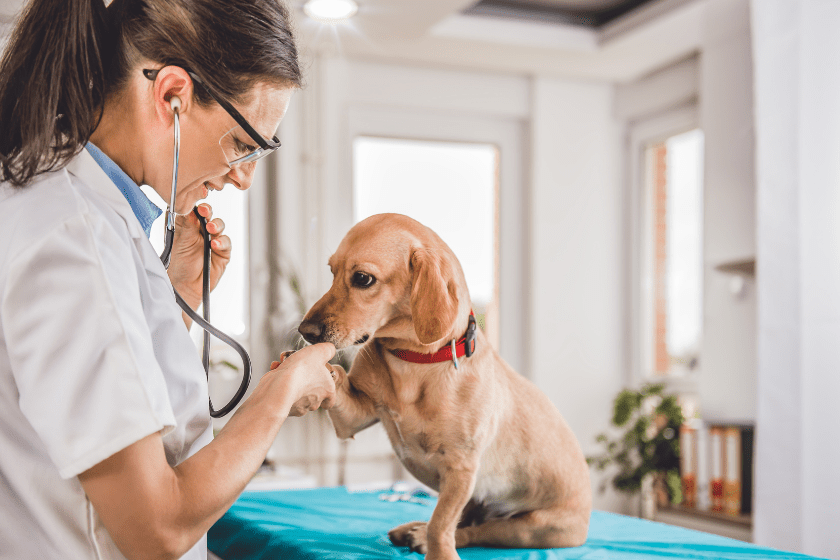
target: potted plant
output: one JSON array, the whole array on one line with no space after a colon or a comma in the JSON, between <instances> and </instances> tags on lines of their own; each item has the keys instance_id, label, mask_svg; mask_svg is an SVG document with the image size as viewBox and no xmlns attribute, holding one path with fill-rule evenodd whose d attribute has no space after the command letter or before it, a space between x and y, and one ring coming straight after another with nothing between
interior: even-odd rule
<instances>
[{"instance_id":1,"label":"potted plant","mask_svg":"<svg viewBox=\"0 0 840 560\"><path fill-rule=\"evenodd\" d=\"M677 504L682 502L682 494L679 467L679 430L685 419L675 396L664 394L664 384L647 384L638 390L625 389L618 394L614 402L612 424L623 431L615 439L606 433L599 434L595 440L603 446L603 453L588 457L586 461L598 471L603 471L613 464L619 470L611 480L613 487L624 493L635 494L641 490L644 482L652 479L652 488L656 503L660 508L670 503ZM603 492L608 481L604 480L599 490Z\"/></svg>"}]
</instances>

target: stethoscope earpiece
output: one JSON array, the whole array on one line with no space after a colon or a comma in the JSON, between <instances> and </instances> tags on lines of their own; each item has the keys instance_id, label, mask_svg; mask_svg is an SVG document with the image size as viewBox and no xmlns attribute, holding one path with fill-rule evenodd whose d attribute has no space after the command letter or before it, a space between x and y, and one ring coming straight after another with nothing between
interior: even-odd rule
<instances>
[{"instance_id":1,"label":"stethoscope earpiece","mask_svg":"<svg viewBox=\"0 0 840 560\"><path fill-rule=\"evenodd\" d=\"M170 100L170 107L171 107L173 111L180 111L181 105L181 101L179 97L175 96L173 96Z\"/></svg>"}]
</instances>

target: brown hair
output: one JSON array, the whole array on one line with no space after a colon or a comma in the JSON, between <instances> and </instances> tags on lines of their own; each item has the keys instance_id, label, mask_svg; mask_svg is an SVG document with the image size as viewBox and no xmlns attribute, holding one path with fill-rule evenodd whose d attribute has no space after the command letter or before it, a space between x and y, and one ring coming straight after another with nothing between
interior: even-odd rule
<instances>
[{"instance_id":1,"label":"brown hair","mask_svg":"<svg viewBox=\"0 0 840 560\"><path fill-rule=\"evenodd\" d=\"M258 80L284 86L300 87L302 79L288 13L279 0L116 0L106 9L102 0L31 0L16 24L0 65L0 175L14 186L25 186L38 174L62 167L84 147L100 120L105 99L121 91L130 78L129 74L141 60L147 59L164 66L173 65L195 72L217 93L232 101L241 100ZM198 83L194 89L197 102L206 105L214 102Z\"/></svg>"}]
</instances>

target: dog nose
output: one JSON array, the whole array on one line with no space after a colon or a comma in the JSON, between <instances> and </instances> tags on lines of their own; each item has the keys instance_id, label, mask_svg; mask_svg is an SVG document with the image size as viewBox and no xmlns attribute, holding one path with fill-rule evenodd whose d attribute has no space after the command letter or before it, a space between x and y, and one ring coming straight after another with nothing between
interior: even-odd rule
<instances>
[{"instance_id":1,"label":"dog nose","mask_svg":"<svg viewBox=\"0 0 840 560\"><path fill-rule=\"evenodd\" d=\"M314 344L322 341L322 337L324 330L322 324L312 321L303 321L300 325L298 330L307 342Z\"/></svg>"}]
</instances>

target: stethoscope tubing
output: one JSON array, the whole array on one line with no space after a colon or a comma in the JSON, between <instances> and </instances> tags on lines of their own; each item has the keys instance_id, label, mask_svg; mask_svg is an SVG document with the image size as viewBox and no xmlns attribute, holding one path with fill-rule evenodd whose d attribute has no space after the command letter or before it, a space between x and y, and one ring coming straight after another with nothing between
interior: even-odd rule
<instances>
[{"instance_id":1,"label":"stethoscope tubing","mask_svg":"<svg viewBox=\"0 0 840 560\"><path fill-rule=\"evenodd\" d=\"M160 257L165 268L168 269L170 263L171 251L174 240L174 228L175 212L174 214L177 183L177 178L179 166L180 144L180 122L179 111L177 107L173 107L174 129L174 152L170 202L167 211L165 227L165 236L164 251Z\"/></svg>"},{"instance_id":2,"label":"stethoscope tubing","mask_svg":"<svg viewBox=\"0 0 840 560\"><path fill-rule=\"evenodd\" d=\"M210 291L209 287L210 241L210 236L206 228L206 219L194 209L194 213L199 219L204 240L204 262L202 299L203 317L197 314L174 289L176 301L185 313L196 323L204 329L202 360L206 375L209 383L209 360L210 338L211 334L234 349L240 355L244 367L243 375L240 385L231 400L219 410L214 410L211 399L209 404L211 417L218 418L225 416L237 406L247 391L250 381L252 365L249 355L245 349L234 339L210 324Z\"/></svg>"},{"instance_id":3,"label":"stethoscope tubing","mask_svg":"<svg viewBox=\"0 0 840 560\"><path fill-rule=\"evenodd\" d=\"M243 364L243 376L240 385L231 400L219 410L214 409L212 399L209 399L210 417L219 418L227 415L239 404L247 391L250 381L252 367L250 357L245 349L234 339L210 324L210 296L209 279L211 255L211 241L206 219L200 215L197 208L193 208L193 212L199 220L203 243L202 303L203 317L193 310L173 287L176 302L189 317L204 330L203 339L202 362L209 385L209 354L211 334L234 349L241 357ZM170 204L167 210L164 249L160 257L164 267L168 269L174 240L175 202L180 146L180 126L178 109L174 107L174 156Z\"/></svg>"}]
</instances>

